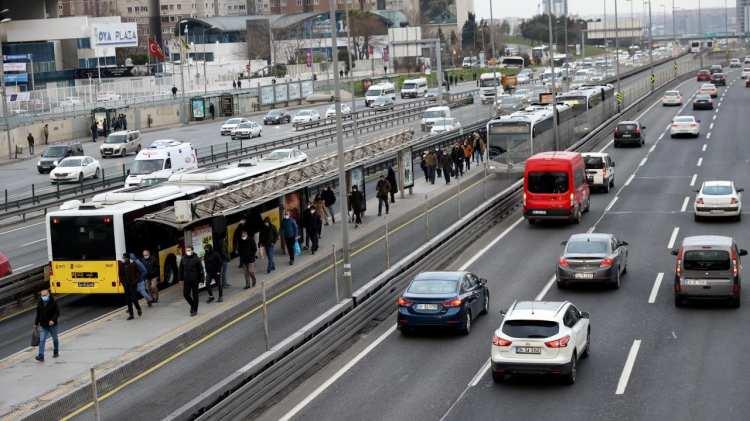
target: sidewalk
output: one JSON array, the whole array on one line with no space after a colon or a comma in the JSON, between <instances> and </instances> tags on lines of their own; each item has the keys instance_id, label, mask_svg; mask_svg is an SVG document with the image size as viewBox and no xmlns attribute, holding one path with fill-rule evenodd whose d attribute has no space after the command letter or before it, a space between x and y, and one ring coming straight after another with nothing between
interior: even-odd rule
<instances>
[{"instance_id":1,"label":"sidewalk","mask_svg":"<svg viewBox=\"0 0 750 421\"><path fill-rule=\"evenodd\" d=\"M260 295L260 286L244 291L244 279L234 260L230 262L228 281L232 286L224 291L224 303L206 303L207 294L203 291L197 317L188 317L189 309L182 296L182 288L178 285L162 291L159 302L149 309L142 300L143 316L132 321L126 321L127 314L124 307L60 334L60 358L52 359L51 340L47 344L46 362L40 363L34 360L36 349L28 348L0 361L0 389L4 391L0 398L0 417L20 418L40 407L90 383L90 368L95 367L98 378L148 353L215 317ZM342 220L339 214L336 224L322 227L325 242L321 241L320 252L313 256L307 251L297 258L294 266L289 266L286 256L277 251L276 260L277 271L269 275L265 274L266 259L260 256L256 264L258 281L265 280L268 290L313 266L331 260L331 244L340 241ZM421 170L417 169L413 194L401 199L396 195L396 203L391 205L389 219L393 220L425 206L425 196L435 198L456 184L446 186L443 180L437 180L434 185L425 183ZM367 212L362 225L357 230L350 224L350 240L353 244L385 226L385 218L377 217L377 199L371 197L367 202ZM462 179L466 183L467 176L478 176L482 166L475 166Z\"/></svg>"}]
</instances>

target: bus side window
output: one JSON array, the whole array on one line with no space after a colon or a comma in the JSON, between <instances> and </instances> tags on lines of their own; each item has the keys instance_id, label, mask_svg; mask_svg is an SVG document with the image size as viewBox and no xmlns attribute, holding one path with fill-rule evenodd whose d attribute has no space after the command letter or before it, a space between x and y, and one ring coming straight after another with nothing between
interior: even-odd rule
<instances>
[{"instance_id":1,"label":"bus side window","mask_svg":"<svg viewBox=\"0 0 750 421\"><path fill-rule=\"evenodd\" d=\"M171 158L167 158L165 162L165 164L164 168L167 169L171 169L172 167L171 162Z\"/></svg>"}]
</instances>

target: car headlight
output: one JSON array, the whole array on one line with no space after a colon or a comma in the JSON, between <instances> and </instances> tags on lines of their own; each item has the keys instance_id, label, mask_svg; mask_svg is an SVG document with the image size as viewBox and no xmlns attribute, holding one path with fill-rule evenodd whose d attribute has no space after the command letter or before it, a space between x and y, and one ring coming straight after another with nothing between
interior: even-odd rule
<instances>
[{"instance_id":1,"label":"car headlight","mask_svg":"<svg viewBox=\"0 0 750 421\"><path fill-rule=\"evenodd\" d=\"M53 166L57 166L58 165L58 161L56 160L52 162Z\"/></svg>"}]
</instances>

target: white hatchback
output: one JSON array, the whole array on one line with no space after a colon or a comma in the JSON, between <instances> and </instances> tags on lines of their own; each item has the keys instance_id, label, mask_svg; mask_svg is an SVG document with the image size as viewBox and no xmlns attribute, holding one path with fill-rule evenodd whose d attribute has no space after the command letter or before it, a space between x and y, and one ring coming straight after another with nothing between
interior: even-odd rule
<instances>
[{"instance_id":1,"label":"white hatchback","mask_svg":"<svg viewBox=\"0 0 750 421\"><path fill-rule=\"evenodd\" d=\"M98 178L101 172L101 167L99 161L89 156L77 156L66 158L59 162L57 166L51 171L49 176L52 183L61 182L81 182L86 178Z\"/></svg>"},{"instance_id":2,"label":"white hatchback","mask_svg":"<svg viewBox=\"0 0 750 421\"><path fill-rule=\"evenodd\" d=\"M590 332L589 313L581 312L570 302L523 301L514 303L506 313L500 326L494 333L491 350L491 365L493 380L497 382L503 381L506 375L523 374L554 374L562 376L567 384L573 384L576 379L578 359L587 357L589 353Z\"/></svg>"},{"instance_id":3,"label":"white hatchback","mask_svg":"<svg viewBox=\"0 0 750 421\"><path fill-rule=\"evenodd\" d=\"M662 98L662 105L667 106L677 106L682 105L683 101L683 97L679 91L671 90L673 91L666 91Z\"/></svg>"},{"instance_id":4,"label":"white hatchback","mask_svg":"<svg viewBox=\"0 0 750 421\"><path fill-rule=\"evenodd\" d=\"M742 188L735 188L733 181L723 181L718 180L703 182L700 189L696 190L697 195L694 204L694 215L696 222L705 217L733 217L737 220L741 219L742 202L741 193L745 190Z\"/></svg>"},{"instance_id":5,"label":"white hatchback","mask_svg":"<svg viewBox=\"0 0 750 421\"><path fill-rule=\"evenodd\" d=\"M295 116L293 117L292 122L294 124L310 123L311 122L320 120L320 115L318 111L309 109L304 109L297 112Z\"/></svg>"},{"instance_id":6,"label":"white hatchback","mask_svg":"<svg viewBox=\"0 0 750 421\"><path fill-rule=\"evenodd\" d=\"M683 116L674 116L670 128L670 136L674 138L678 136L685 135L696 137L700 137L700 120L698 120L693 116Z\"/></svg>"},{"instance_id":7,"label":"white hatchback","mask_svg":"<svg viewBox=\"0 0 750 421\"><path fill-rule=\"evenodd\" d=\"M710 83L706 83L701 86L698 92L700 94L706 94L711 96L711 98L716 98L718 94L718 90L715 85Z\"/></svg>"}]
</instances>

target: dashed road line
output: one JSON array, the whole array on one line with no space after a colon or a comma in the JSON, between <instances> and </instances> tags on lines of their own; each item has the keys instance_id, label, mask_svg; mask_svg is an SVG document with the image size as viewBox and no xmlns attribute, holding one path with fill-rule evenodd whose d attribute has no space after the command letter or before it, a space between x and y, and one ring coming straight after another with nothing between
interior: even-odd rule
<instances>
[{"instance_id":1,"label":"dashed road line","mask_svg":"<svg viewBox=\"0 0 750 421\"><path fill-rule=\"evenodd\" d=\"M629 186L633 179L634 179L635 175L635 173L633 173L626 181L624 185L625 186Z\"/></svg>"},{"instance_id":2,"label":"dashed road line","mask_svg":"<svg viewBox=\"0 0 750 421\"><path fill-rule=\"evenodd\" d=\"M696 165L699 167L702 165L703 159L704 158L700 157L699 158Z\"/></svg>"},{"instance_id":3,"label":"dashed road line","mask_svg":"<svg viewBox=\"0 0 750 421\"><path fill-rule=\"evenodd\" d=\"M664 276L664 272L660 272L656 277L651 291L648 299L648 303L652 304L655 303L658 292L659 289Z\"/></svg>"},{"instance_id":4,"label":"dashed road line","mask_svg":"<svg viewBox=\"0 0 750 421\"><path fill-rule=\"evenodd\" d=\"M674 227L669 240L667 248L670 250L672 250L677 239L677 237L679 233L680 228L678 227Z\"/></svg>"},{"instance_id":5,"label":"dashed road line","mask_svg":"<svg viewBox=\"0 0 750 421\"><path fill-rule=\"evenodd\" d=\"M688 196L686 196L682 204L680 212L685 212L689 203L690 197Z\"/></svg>"},{"instance_id":6,"label":"dashed road line","mask_svg":"<svg viewBox=\"0 0 750 421\"><path fill-rule=\"evenodd\" d=\"M704 153L707 149L708 144L707 146L707 144L703 144L702 146L702 150Z\"/></svg>"},{"instance_id":7,"label":"dashed road line","mask_svg":"<svg viewBox=\"0 0 750 421\"><path fill-rule=\"evenodd\" d=\"M690 184L691 187L694 186L697 179L697 172L695 175L694 173L691 179Z\"/></svg>"},{"instance_id":8,"label":"dashed road line","mask_svg":"<svg viewBox=\"0 0 750 421\"><path fill-rule=\"evenodd\" d=\"M639 166L640 167L641 167L645 165L648 159L648 156L646 156L640 161Z\"/></svg>"},{"instance_id":9,"label":"dashed road line","mask_svg":"<svg viewBox=\"0 0 750 421\"><path fill-rule=\"evenodd\" d=\"M615 392L616 395L620 395L624 394L628 384L629 378L632 372L641 343L641 339L635 339L631 347L629 352L622 372Z\"/></svg>"},{"instance_id":10,"label":"dashed road line","mask_svg":"<svg viewBox=\"0 0 750 421\"><path fill-rule=\"evenodd\" d=\"M605 212L609 212L614 205L617 201L619 197L617 196L615 196L610 202L605 209Z\"/></svg>"}]
</instances>

